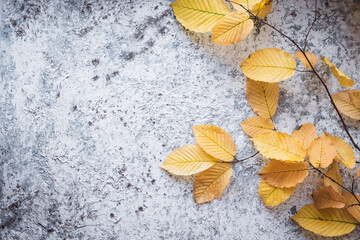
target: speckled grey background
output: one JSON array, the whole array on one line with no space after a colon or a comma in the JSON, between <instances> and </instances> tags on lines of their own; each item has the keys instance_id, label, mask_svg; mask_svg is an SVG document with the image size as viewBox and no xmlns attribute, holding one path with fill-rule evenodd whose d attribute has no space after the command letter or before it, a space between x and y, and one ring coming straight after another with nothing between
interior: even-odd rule
<instances>
[{"instance_id":1,"label":"speckled grey background","mask_svg":"<svg viewBox=\"0 0 360 240\"><path fill-rule=\"evenodd\" d=\"M274 208L264 207L257 195L259 179L255 174L264 166L264 159L258 157L236 166L230 183L220 199L197 207L192 197L192 178L174 177L157 168L171 150L194 141L190 127L196 124L215 124L225 129L233 135L239 150L238 157L247 156L254 152L250 142L239 127L241 122L254 114L246 102L244 77L239 68L243 59L257 49L275 46L293 53L296 49L268 27L257 25L248 38L239 44L225 47L211 44L210 34L189 33L175 20L168 1L122 0L118 1L72 0L26 0L8 0L3 3L0 55L0 239L300 239L323 239L303 230L289 218L304 205L312 202L309 193L321 184L320 176L313 172L286 203ZM309 50L326 56L350 76L359 81L360 55L360 4L358 0L333 1L321 0L319 4L320 17L310 37ZM280 83L280 100L275 122L279 130L290 133L302 123L315 122L319 134L323 130L346 137L320 83L308 73L296 73L290 80ZM307 0L276 1L268 20L301 43L312 18L313 1ZM320 64L318 68L325 78L332 92L340 90L340 86ZM356 140L360 143L359 122L346 119ZM360 232L359 228L351 234L341 239L358 239Z\"/></svg>"}]
</instances>

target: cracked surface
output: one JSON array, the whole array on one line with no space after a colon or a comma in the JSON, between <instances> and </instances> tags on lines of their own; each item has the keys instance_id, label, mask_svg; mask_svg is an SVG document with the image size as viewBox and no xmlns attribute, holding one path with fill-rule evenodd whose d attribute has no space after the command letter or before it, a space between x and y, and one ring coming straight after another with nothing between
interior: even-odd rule
<instances>
[{"instance_id":1,"label":"cracked surface","mask_svg":"<svg viewBox=\"0 0 360 240\"><path fill-rule=\"evenodd\" d=\"M175 20L168 1L50 0L8 0L3 2L0 54L0 231L0 239L300 239L323 239L301 228L289 218L304 205L313 202L309 196L323 181L314 171L297 189L292 197L280 206L269 208L263 206L256 190L261 179L254 174L260 172L266 161L258 156L234 167L234 174L221 198L209 204L196 206L192 196L192 177L173 177L158 167L172 150L186 144L194 143L191 127L197 124L212 124L222 127L232 135L237 145L239 158L251 155L255 151L239 125L243 120L254 115L245 98L245 79L239 67L242 61L255 50L268 47L279 47L293 54L296 50L291 44L269 28L256 23L253 31L242 43L226 47L211 44L211 35L188 32ZM319 19L310 35L307 50L326 57L353 79L359 80L359 64L360 2L356 0L340 1L319 1ZM279 107L273 119L278 130L289 133L304 123L313 122L321 135L323 130L348 140L320 82L308 73L297 72L291 79L280 83ZM267 19L302 44L313 15L313 1L274 1L273 9ZM327 69L321 63L317 67L333 93L342 89ZM360 143L359 121L346 119L354 138ZM359 226L356 231L340 239L357 239L360 233ZM349 173L342 169L343 175L349 180Z\"/></svg>"}]
</instances>

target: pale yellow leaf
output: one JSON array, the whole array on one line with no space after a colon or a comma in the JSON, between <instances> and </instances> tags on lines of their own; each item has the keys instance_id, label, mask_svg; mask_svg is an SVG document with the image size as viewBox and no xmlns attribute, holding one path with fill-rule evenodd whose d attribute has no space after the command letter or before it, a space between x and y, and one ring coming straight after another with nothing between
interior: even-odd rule
<instances>
[{"instance_id":1,"label":"pale yellow leaf","mask_svg":"<svg viewBox=\"0 0 360 240\"><path fill-rule=\"evenodd\" d=\"M247 119L240 124L244 132L251 137L254 137L260 134L267 132L273 131L274 129L274 125L272 121L270 119L261 117L262 116L256 116Z\"/></svg>"},{"instance_id":2,"label":"pale yellow leaf","mask_svg":"<svg viewBox=\"0 0 360 240\"><path fill-rule=\"evenodd\" d=\"M249 78L253 80L267 82L279 82L287 79L291 77L295 73L296 63L295 59L291 55L285 51L281 49L273 48L265 48L257 51L253 53L246 59L242 63L240 67L244 74Z\"/></svg>"},{"instance_id":3,"label":"pale yellow leaf","mask_svg":"<svg viewBox=\"0 0 360 240\"><path fill-rule=\"evenodd\" d=\"M255 147L262 155L266 157L286 161L303 161L306 156L306 152L303 147L299 144L297 139L285 133L277 132L273 131L273 132L264 133L257 136L252 139L254 143Z\"/></svg>"},{"instance_id":4,"label":"pale yellow leaf","mask_svg":"<svg viewBox=\"0 0 360 240\"><path fill-rule=\"evenodd\" d=\"M336 148L334 144L332 143L331 139L324 134L322 136L315 138L308 150L309 159L311 163L315 168L320 168L318 167L324 168L328 167L333 161L336 156Z\"/></svg>"},{"instance_id":5,"label":"pale yellow leaf","mask_svg":"<svg viewBox=\"0 0 360 240\"><path fill-rule=\"evenodd\" d=\"M176 175L190 175L198 173L203 171L211 167L216 163L216 159L208 154L198 145L186 145L171 152L167 157L164 162L160 167L169 172Z\"/></svg>"},{"instance_id":6,"label":"pale yellow leaf","mask_svg":"<svg viewBox=\"0 0 360 240\"><path fill-rule=\"evenodd\" d=\"M312 142L316 137L317 136L316 129L314 125L310 123L305 123L307 124L303 124L299 129L294 131L292 135L294 137L298 140L305 150L307 150L310 146Z\"/></svg>"},{"instance_id":7,"label":"pale yellow leaf","mask_svg":"<svg viewBox=\"0 0 360 240\"><path fill-rule=\"evenodd\" d=\"M249 14L247 13L232 12L227 15L218 21L212 30L213 31L212 40L215 43L221 45L228 45L237 43L241 41L249 34L252 29L254 25L253 21L249 18Z\"/></svg>"},{"instance_id":8,"label":"pale yellow leaf","mask_svg":"<svg viewBox=\"0 0 360 240\"><path fill-rule=\"evenodd\" d=\"M343 196L345 197L346 205L346 209L356 220L360 222L360 205L358 205L356 204L359 204L360 196L356 195L357 199L350 193L346 191L344 191ZM355 203L356 205L354 205Z\"/></svg>"},{"instance_id":9,"label":"pale yellow leaf","mask_svg":"<svg viewBox=\"0 0 360 240\"><path fill-rule=\"evenodd\" d=\"M270 83L258 81L250 80L252 79L247 78L246 83L246 97L250 105L254 112L261 116L266 118L270 118L274 115L277 108L278 101L279 97L279 90L278 83Z\"/></svg>"},{"instance_id":10,"label":"pale yellow leaf","mask_svg":"<svg viewBox=\"0 0 360 240\"><path fill-rule=\"evenodd\" d=\"M356 161L355 154L353 148L347 143L342 139L336 136L331 135L325 132L325 135L329 137L333 143L335 145L337 154L335 158L335 160L336 160L348 168L352 169L353 168L355 167Z\"/></svg>"},{"instance_id":11,"label":"pale yellow leaf","mask_svg":"<svg viewBox=\"0 0 360 240\"><path fill-rule=\"evenodd\" d=\"M310 70L312 70L312 69L306 58L302 52L300 51L296 51L294 55L296 58L300 60L304 67ZM315 68L315 67L317 63L317 59L316 55L310 52L305 51L305 53L312 66Z\"/></svg>"},{"instance_id":12,"label":"pale yellow leaf","mask_svg":"<svg viewBox=\"0 0 360 240\"><path fill-rule=\"evenodd\" d=\"M223 0L176 0L174 3L170 4L173 9L175 15L177 20L186 28L192 31L201 32L207 32L212 30L212 29L219 20L226 15L231 12L230 8L227 5Z\"/></svg>"},{"instance_id":13,"label":"pale yellow leaf","mask_svg":"<svg viewBox=\"0 0 360 240\"><path fill-rule=\"evenodd\" d=\"M194 134L197 142L202 148L206 152L216 158L225 161L232 161L237 151L234 141L230 134L224 130L216 126L210 125L198 125L193 127Z\"/></svg>"},{"instance_id":14,"label":"pale yellow leaf","mask_svg":"<svg viewBox=\"0 0 360 240\"><path fill-rule=\"evenodd\" d=\"M287 187L296 187L298 183L301 183L307 177L308 173L308 165L304 162L296 162L284 161L272 160L268 165L264 167L262 171L259 175L267 182L273 186L280 188Z\"/></svg>"},{"instance_id":15,"label":"pale yellow leaf","mask_svg":"<svg viewBox=\"0 0 360 240\"><path fill-rule=\"evenodd\" d=\"M354 85L354 81L350 78L343 72L338 68L330 61L325 57L322 57L321 60L325 62L324 63L330 67L333 74L337 79L342 86L345 87L351 87Z\"/></svg>"},{"instance_id":16,"label":"pale yellow leaf","mask_svg":"<svg viewBox=\"0 0 360 240\"><path fill-rule=\"evenodd\" d=\"M198 204L207 202L211 201L220 197L223 191L229 182L233 172L232 169L232 164L222 163L216 163L215 165L208 169L202 172L196 177L193 188L193 195L195 200Z\"/></svg>"},{"instance_id":17,"label":"pale yellow leaf","mask_svg":"<svg viewBox=\"0 0 360 240\"><path fill-rule=\"evenodd\" d=\"M285 188L278 188L271 185L264 180L262 179L260 183L258 191L259 195L259 196L262 200L263 204L269 206L275 206L287 200L292 194L295 191L296 187L292 187L288 188L284 187Z\"/></svg>"},{"instance_id":18,"label":"pale yellow leaf","mask_svg":"<svg viewBox=\"0 0 360 240\"><path fill-rule=\"evenodd\" d=\"M360 120L360 91L358 90L352 89L354 90L347 90L339 92L333 95L332 94L332 98L340 112L341 112L351 118L358 120Z\"/></svg>"},{"instance_id":19,"label":"pale yellow leaf","mask_svg":"<svg viewBox=\"0 0 360 240\"><path fill-rule=\"evenodd\" d=\"M315 205L318 209L331 208L341 208L345 207L345 198L335 191L331 186L326 186L328 187L323 187L314 192L313 192L312 196L314 200L315 204Z\"/></svg>"},{"instance_id":20,"label":"pale yellow leaf","mask_svg":"<svg viewBox=\"0 0 360 240\"><path fill-rule=\"evenodd\" d=\"M317 209L315 205L313 204L302 207L291 219L295 220L299 225L305 229L313 232L319 235L328 237L339 236L347 234L351 232L355 229L356 224L356 220L344 209L337 209L333 208L325 209Z\"/></svg>"},{"instance_id":21,"label":"pale yellow leaf","mask_svg":"<svg viewBox=\"0 0 360 240\"><path fill-rule=\"evenodd\" d=\"M257 13L252 11L252 10L255 6L256 5L262 2L262 0L232 0L231 3L236 10L240 12L246 12L246 11L243 7L244 7L250 11L255 14ZM242 7L240 5L244 6Z\"/></svg>"},{"instance_id":22,"label":"pale yellow leaf","mask_svg":"<svg viewBox=\"0 0 360 240\"><path fill-rule=\"evenodd\" d=\"M272 8L273 2L273 0L264 0L254 6L253 9L254 14L261 18L263 18L269 14Z\"/></svg>"},{"instance_id":23,"label":"pale yellow leaf","mask_svg":"<svg viewBox=\"0 0 360 240\"><path fill-rule=\"evenodd\" d=\"M339 167L338 163L334 161L331 165L329 169L326 174L327 176L336 181L339 185L334 182L328 178L326 177L324 177L324 186L331 186L334 190L340 194L342 194L342 188L340 185L342 185L343 185L343 179L340 173Z\"/></svg>"}]
</instances>

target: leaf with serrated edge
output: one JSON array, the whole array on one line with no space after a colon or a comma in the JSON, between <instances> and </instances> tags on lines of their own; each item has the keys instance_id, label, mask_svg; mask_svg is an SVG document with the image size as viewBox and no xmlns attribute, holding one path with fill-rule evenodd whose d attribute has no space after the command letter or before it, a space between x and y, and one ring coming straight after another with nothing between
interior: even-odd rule
<instances>
[{"instance_id":1,"label":"leaf with serrated edge","mask_svg":"<svg viewBox=\"0 0 360 240\"><path fill-rule=\"evenodd\" d=\"M206 152L216 158L225 161L232 161L236 153L236 147L233 139L229 133L222 129L216 126L210 125L198 125L193 127L194 134L197 142L202 148Z\"/></svg>"},{"instance_id":2,"label":"leaf with serrated edge","mask_svg":"<svg viewBox=\"0 0 360 240\"><path fill-rule=\"evenodd\" d=\"M261 116L266 118L270 118L274 115L277 108L278 101L279 97L279 90L278 83L270 83L258 81L250 80L252 79L247 78L246 83L246 97L250 105L254 112Z\"/></svg>"},{"instance_id":3,"label":"leaf with serrated edge","mask_svg":"<svg viewBox=\"0 0 360 240\"><path fill-rule=\"evenodd\" d=\"M240 124L243 130L248 136L253 137L263 133L273 131L274 129L274 125L272 121L270 119L261 117L262 116L256 116L247 119Z\"/></svg>"},{"instance_id":4,"label":"leaf with serrated edge","mask_svg":"<svg viewBox=\"0 0 360 240\"><path fill-rule=\"evenodd\" d=\"M230 8L227 5L223 0L195 0L197 1L189 0L176 0L174 3L170 4L173 9L176 19L186 28L192 31L200 32L204 33L205 32L211 31L217 22L226 15L231 12Z\"/></svg>"},{"instance_id":5,"label":"leaf with serrated edge","mask_svg":"<svg viewBox=\"0 0 360 240\"><path fill-rule=\"evenodd\" d=\"M232 12L227 15L218 21L212 30L213 34L212 37L212 41L217 44L222 45L228 45L237 43L241 41L249 34L252 29L254 25L253 21L249 17L249 13L244 13Z\"/></svg>"},{"instance_id":6,"label":"leaf with serrated edge","mask_svg":"<svg viewBox=\"0 0 360 240\"><path fill-rule=\"evenodd\" d=\"M318 209L331 208L341 208L345 207L345 198L335 191L331 186L326 186L328 187L323 187L314 192L313 192L312 196L314 200L315 204L315 205Z\"/></svg>"},{"instance_id":7,"label":"leaf with serrated edge","mask_svg":"<svg viewBox=\"0 0 360 240\"><path fill-rule=\"evenodd\" d=\"M359 204L359 203L351 193L344 191L343 195L345 199L346 203L346 209L356 220L360 222L360 205L353 205L355 204ZM358 200L360 200L360 196L356 195Z\"/></svg>"},{"instance_id":8,"label":"leaf with serrated edge","mask_svg":"<svg viewBox=\"0 0 360 240\"><path fill-rule=\"evenodd\" d=\"M294 131L292 135L294 137L299 140L300 143L306 151L309 148L312 142L316 137L317 136L316 129L314 125L310 123L305 123L307 124L303 124L299 129Z\"/></svg>"},{"instance_id":9,"label":"leaf with serrated edge","mask_svg":"<svg viewBox=\"0 0 360 240\"><path fill-rule=\"evenodd\" d=\"M297 59L299 59L301 63L302 63L304 67L310 70L312 70L312 69L306 58L302 52L300 51L296 51L294 55ZM316 55L310 52L305 51L305 53L311 64L314 67L314 69L317 63L317 59Z\"/></svg>"},{"instance_id":10,"label":"leaf with serrated edge","mask_svg":"<svg viewBox=\"0 0 360 240\"><path fill-rule=\"evenodd\" d=\"M325 57L322 57L321 60L325 62L324 63L330 67L333 74L337 79L341 86L346 87L351 87L354 85L354 81L350 78L343 72L338 68L330 61Z\"/></svg>"},{"instance_id":11,"label":"leaf with serrated edge","mask_svg":"<svg viewBox=\"0 0 360 240\"><path fill-rule=\"evenodd\" d=\"M262 171L259 175L267 182L273 186L280 188L287 187L293 187L297 186L297 184L302 182L307 177L308 173L308 165L304 162L296 162L284 161L272 160L268 165L264 167Z\"/></svg>"},{"instance_id":12,"label":"leaf with serrated edge","mask_svg":"<svg viewBox=\"0 0 360 240\"><path fill-rule=\"evenodd\" d=\"M171 152L167 157L164 162L160 167L169 172L176 175L190 175L198 173L203 171L211 167L215 164L217 160L213 157L208 154L198 145L186 145Z\"/></svg>"},{"instance_id":13,"label":"leaf with serrated edge","mask_svg":"<svg viewBox=\"0 0 360 240\"><path fill-rule=\"evenodd\" d=\"M254 6L253 9L253 11L258 17L263 18L269 14L272 8L273 2L273 0L264 0Z\"/></svg>"},{"instance_id":14,"label":"leaf with serrated edge","mask_svg":"<svg viewBox=\"0 0 360 240\"><path fill-rule=\"evenodd\" d=\"M336 136L331 135L325 132L325 135L329 137L334 144L336 148L337 156L336 154L335 160L347 167L351 169L355 167L356 161L355 154L353 148L347 143L342 139Z\"/></svg>"},{"instance_id":15,"label":"leaf with serrated edge","mask_svg":"<svg viewBox=\"0 0 360 240\"><path fill-rule=\"evenodd\" d=\"M353 119L360 120L360 91L358 90L353 89L351 90L347 90L339 92L333 95L332 94L332 98L340 112Z\"/></svg>"},{"instance_id":16,"label":"leaf with serrated edge","mask_svg":"<svg viewBox=\"0 0 360 240\"><path fill-rule=\"evenodd\" d=\"M263 204L269 206L275 206L287 200L292 194L295 191L296 187L284 188L278 188L271 185L264 180L262 179L260 183L258 191L259 195L259 196L262 200Z\"/></svg>"},{"instance_id":17,"label":"leaf with serrated edge","mask_svg":"<svg viewBox=\"0 0 360 240\"><path fill-rule=\"evenodd\" d=\"M324 186L331 186L334 190L340 194L342 194L343 189L340 185L342 185L343 185L343 179L340 173L339 167L338 163L334 161L330 166L329 170L326 173L327 176L336 181L339 185L328 178L326 177L324 177Z\"/></svg>"},{"instance_id":18,"label":"leaf with serrated edge","mask_svg":"<svg viewBox=\"0 0 360 240\"><path fill-rule=\"evenodd\" d=\"M336 156L336 148L334 144L332 143L331 139L324 134L322 136L315 138L308 150L309 159L311 163L315 168L320 168L318 167L324 168L328 167L333 161Z\"/></svg>"},{"instance_id":19,"label":"leaf with serrated edge","mask_svg":"<svg viewBox=\"0 0 360 240\"><path fill-rule=\"evenodd\" d=\"M285 133L277 132L273 131L273 132L264 133L256 136L252 139L254 143L255 148L264 156L268 158L271 158L286 161L293 161L298 162L304 160L306 156L306 152L300 144L299 144L297 139Z\"/></svg>"},{"instance_id":20,"label":"leaf with serrated edge","mask_svg":"<svg viewBox=\"0 0 360 240\"><path fill-rule=\"evenodd\" d=\"M240 67L244 74L244 75L253 80L267 82L279 82L287 79L291 77L295 73L296 63L295 59L291 55L285 51L281 49L273 48L265 48L257 51L253 53L247 58L243 61Z\"/></svg>"},{"instance_id":21,"label":"leaf with serrated edge","mask_svg":"<svg viewBox=\"0 0 360 240\"><path fill-rule=\"evenodd\" d=\"M196 178L194 184L193 191L193 195L195 200L198 204L202 203L209 202L220 197L223 191L229 182L233 172L232 169L232 164L222 163L216 163L215 165L205 171L201 172Z\"/></svg>"},{"instance_id":22,"label":"leaf with serrated edge","mask_svg":"<svg viewBox=\"0 0 360 240\"><path fill-rule=\"evenodd\" d=\"M299 225L305 229L313 232L316 234L327 237L339 236L347 234L351 232L355 229L356 224L356 220L344 209L336 209L332 208L326 209L317 209L315 205L313 204L302 207L291 219L295 220Z\"/></svg>"}]
</instances>

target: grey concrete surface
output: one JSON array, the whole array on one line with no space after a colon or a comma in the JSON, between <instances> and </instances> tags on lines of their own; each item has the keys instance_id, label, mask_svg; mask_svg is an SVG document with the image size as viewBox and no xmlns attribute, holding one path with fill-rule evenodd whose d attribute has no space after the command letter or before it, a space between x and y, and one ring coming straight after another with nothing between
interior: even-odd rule
<instances>
[{"instance_id":1,"label":"grey concrete surface","mask_svg":"<svg viewBox=\"0 0 360 240\"><path fill-rule=\"evenodd\" d=\"M211 44L211 35L188 32L175 20L168 1L122 0L117 1L75 0L7 0L3 4L0 52L0 239L268 239L323 239L301 228L289 218L304 205L312 202L309 194L321 184L321 177L313 172L288 201L274 208L263 207L257 193L259 177L255 175L266 163L260 156L235 166L234 174L222 197L208 204L196 206L192 197L192 177L173 177L158 167L173 149L195 141L190 128L196 124L214 124L226 129L235 138L239 157L250 155L255 150L238 125L247 118L254 115L246 101L244 76L239 67L243 59L256 50L267 47L279 47L291 53L297 51L291 44L266 26L257 25L251 34L240 44L225 47ZM360 55L360 2L355 0L335 1L319 1L320 17L309 39L308 50L326 56L350 76L359 81ZM290 133L302 123L315 122L319 134L324 130L347 139L337 117L319 81L309 74L297 72L291 79L281 83L279 106L274 120L278 130ZM305 33L312 20L313 0L276 0L272 11L267 20L303 44ZM342 89L322 64L317 66L333 93ZM346 119L356 140L360 143L359 122ZM359 226L356 231L340 239L359 239ZM349 173L343 170L344 177L349 178Z\"/></svg>"}]
</instances>

